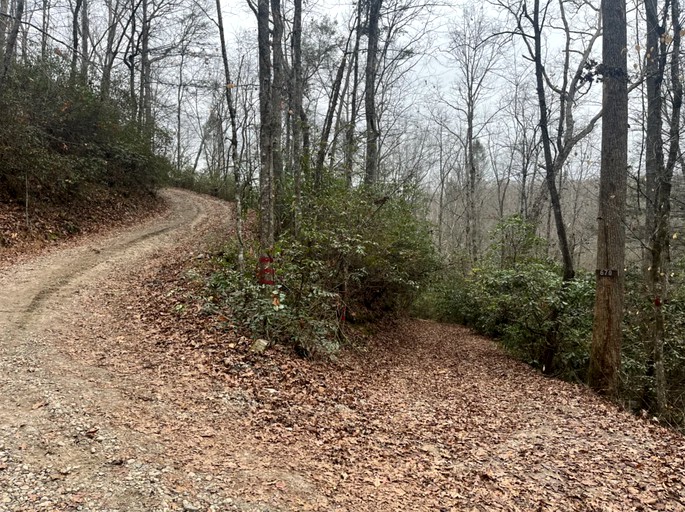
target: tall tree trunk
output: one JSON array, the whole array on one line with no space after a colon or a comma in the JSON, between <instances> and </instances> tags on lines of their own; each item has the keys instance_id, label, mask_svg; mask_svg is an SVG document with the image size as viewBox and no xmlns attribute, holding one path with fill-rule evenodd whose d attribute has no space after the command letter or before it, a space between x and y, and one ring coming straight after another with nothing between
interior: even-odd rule
<instances>
[{"instance_id":1,"label":"tall tree trunk","mask_svg":"<svg viewBox=\"0 0 685 512\"><path fill-rule=\"evenodd\" d=\"M478 245L477 241L478 237L477 228L478 218L477 220L476 197L477 173L474 151L474 123L475 107L473 98L468 98L466 107L467 113L466 154L466 193L467 203L466 228L467 248L471 265L474 266L478 259Z\"/></svg>"},{"instance_id":2,"label":"tall tree trunk","mask_svg":"<svg viewBox=\"0 0 685 512\"><path fill-rule=\"evenodd\" d=\"M41 60L46 61L48 49L48 38L50 27L50 19L51 7L50 0L42 0L42 9L41 32ZM0 22L0 33L3 33L2 22ZM0 4L0 16L2 16L3 10ZM0 35L0 39L2 39L4 35ZM6 0L3 1L6 3Z\"/></svg>"},{"instance_id":3,"label":"tall tree trunk","mask_svg":"<svg viewBox=\"0 0 685 512\"><path fill-rule=\"evenodd\" d=\"M438 220L438 250L440 255L445 254L443 246L443 242L445 195L445 189L448 176L445 172L445 168L446 164L444 156L443 133L443 128L441 125L439 128L438 152L439 176L440 177L439 184Z\"/></svg>"},{"instance_id":4,"label":"tall tree trunk","mask_svg":"<svg viewBox=\"0 0 685 512\"><path fill-rule=\"evenodd\" d=\"M81 72L81 80L83 84L88 84L89 60L89 42L90 36L89 13L89 0L82 0L83 4L81 10L81 67L80 74Z\"/></svg>"},{"instance_id":5,"label":"tall tree trunk","mask_svg":"<svg viewBox=\"0 0 685 512\"><path fill-rule=\"evenodd\" d=\"M365 107L366 113L366 168L364 181L368 185L376 184L378 178L379 154L378 147L379 131L376 107L376 93L377 55L378 51L380 11L383 0L368 0L367 31L368 36L366 71Z\"/></svg>"},{"instance_id":6,"label":"tall tree trunk","mask_svg":"<svg viewBox=\"0 0 685 512\"><path fill-rule=\"evenodd\" d=\"M556 173L564 162L559 158L555 159L552 153L552 144L549 129L548 110L545 89L544 67L542 61L542 33L540 15L540 0L535 0L535 5L533 17L535 74L540 118L539 124L541 136L545 166L545 178L550 200L550 204L554 218L558 241L563 263L563 281L561 295L565 292L566 284L573 279L575 275L572 256L570 252L566 230L562 212L560 198L556 183ZM559 319L561 312L558 306L551 309L550 316L551 327L546 334L546 343L542 358L543 371L552 372L554 368L554 361L560 342Z\"/></svg>"},{"instance_id":7,"label":"tall tree trunk","mask_svg":"<svg viewBox=\"0 0 685 512\"><path fill-rule=\"evenodd\" d=\"M177 95L176 124L176 169L180 172L183 166L182 159L182 107L185 87L184 80L184 68L186 51L185 49L181 51L179 68L178 71Z\"/></svg>"},{"instance_id":8,"label":"tall tree trunk","mask_svg":"<svg viewBox=\"0 0 685 512\"><path fill-rule=\"evenodd\" d=\"M645 190L646 198L645 224L646 246L644 266L644 274L649 298L652 303L652 317L648 327L649 333L650 356L646 362L647 368L647 377L652 380L656 393L652 392L651 385L647 384L643 397L644 406L650 410L660 411L663 405L660 391L663 372L663 317L661 303L660 279L659 275L662 270L662 241L659 231L660 217L659 190L665 169L664 162L662 131L662 110L663 106L661 85L664 77L666 55L662 53L661 35L662 31L659 18L658 0L645 0L646 30L646 41L648 52L645 61L646 102L647 106L645 141Z\"/></svg>"},{"instance_id":9,"label":"tall tree trunk","mask_svg":"<svg viewBox=\"0 0 685 512\"><path fill-rule=\"evenodd\" d=\"M131 122L135 123L138 117L139 106L136 91L136 67L135 63L138 52L138 45L136 41L137 30L135 0L131 0L131 11L129 16L130 28L130 34L126 56L124 61L129 71L128 81L131 115Z\"/></svg>"},{"instance_id":10,"label":"tall tree trunk","mask_svg":"<svg viewBox=\"0 0 685 512\"><path fill-rule=\"evenodd\" d=\"M24 0L18 0L14 12L14 16L13 23L7 38L2 62L2 66L0 69L0 91L2 91L6 78L11 68L16 48L16 44L22 20L24 9Z\"/></svg>"},{"instance_id":11,"label":"tall tree trunk","mask_svg":"<svg viewBox=\"0 0 685 512\"><path fill-rule=\"evenodd\" d=\"M7 38L7 32L9 24L10 14L9 9L10 7L9 0L0 0L0 57L3 57L5 53L5 49Z\"/></svg>"},{"instance_id":12,"label":"tall tree trunk","mask_svg":"<svg viewBox=\"0 0 685 512\"><path fill-rule=\"evenodd\" d=\"M347 185L351 188L353 172L354 158L356 150L355 134L356 128L356 122L358 114L358 102L357 98L359 83L359 62L360 44L362 29L361 22L362 6L362 0L357 0L357 11L355 41L353 56L354 62L353 66L352 89L349 101L350 105L350 115L346 131L345 144L345 161L344 165Z\"/></svg>"},{"instance_id":13,"label":"tall tree trunk","mask_svg":"<svg viewBox=\"0 0 685 512\"><path fill-rule=\"evenodd\" d=\"M224 71L225 83L224 90L229 111L229 115L231 127L231 159L233 164L235 193L234 197L236 209L236 227L238 243L238 267L240 271L244 271L244 248L242 222L242 191L241 168L238 153L238 141L237 114L232 91L234 84L232 83L226 45L222 13L220 0L216 0L217 17L220 39Z\"/></svg>"},{"instance_id":14,"label":"tall tree trunk","mask_svg":"<svg viewBox=\"0 0 685 512\"><path fill-rule=\"evenodd\" d=\"M75 3L72 21L72 49L70 78L73 84L76 80L77 76L77 67L79 56L79 17L83 4L83 0L76 0Z\"/></svg>"},{"instance_id":15,"label":"tall tree trunk","mask_svg":"<svg viewBox=\"0 0 685 512\"><path fill-rule=\"evenodd\" d=\"M272 130L273 126L272 120L271 85L271 47L269 39L269 0L258 0L257 13L258 37L259 71L260 134L260 246L263 253L270 254L274 244L274 217L273 162L272 144L273 138Z\"/></svg>"},{"instance_id":16,"label":"tall tree trunk","mask_svg":"<svg viewBox=\"0 0 685 512\"><path fill-rule=\"evenodd\" d=\"M109 99L111 80L111 72L114 64L115 54L114 46L116 35L117 15L112 4L112 0L106 0L106 4L108 16L108 21L107 38L101 79L100 94L101 99Z\"/></svg>"},{"instance_id":17,"label":"tall tree trunk","mask_svg":"<svg viewBox=\"0 0 685 512\"><path fill-rule=\"evenodd\" d=\"M645 277L649 298L652 304L652 316L649 327L650 356L647 362L647 376L653 379L653 390L646 389L644 395L644 406L658 414L663 414L667 404L664 358L665 322L663 306L668 301L668 284L670 269L670 201L673 171L680 152L679 144L681 123L682 85L680 77L680 48L681 34L679 0L672 0L670 13L664 10L664 20L659 24L658 1L646 0L645 5L647 28L647 47L651 50L646 62L647 103L646 156L645 168L646 174L646 224L647 246L645 266ZM671 102L672 111L670 116L668 162L664 157L662 133L663 100L664 94L661 88L670 54ZM669 13L672 20L673 38L670 52L662 35Z\"/></svg>"},{"instance_id":18,"label":"tall tree trunk","mask_svg":"<svg viewBox=\"0 0 685 512\"><path fill-rule=\"evenodd\" d=\"M282 148L283 128L282 123L283 91L286 83L285 70L285 61L283 51L283 35L284 29L280 0L270 0L273 21L272 40L273 68L273 77L271 87L271 125L273 172L274 220L274 232L278 231L283 221L284 205L283 152Z\"/></svg>"},{"instance_id":19,"label":"tall tree trunk","mask_svg":"<svg viewBox=\"0 0 685 512\"><path fill-rule=\"evenodd\" d=\"M556 183L556 175L563 162L556 161L552 153L552 146L549 131L549 122L544 80L544 67L542 61L542 35L540 21L540 9L539 0L535 0L534 23L535 66L536 84L540 115L540 125L545 165L545 180L549 191L549 195L554 216L559 246L563 263L563 277L565 281L573 280L575 274L572 257L569 247L559 194Z\"/></svg>"},{"instance_id":20,"label":"tall tree trunk","mask_svg":"<svg viewBox=\"0 0 685 512\"><path fill-rule=\"evenodd\" d=\"M117 28L123 16L119 0L106 0L105 4L107 9L107 33L106 44L102 66L101 78L100 95L101 99L108 99L110 95L111 81L111 75L115 60L126 34L129 25L135 26L135 15L138 7L143 0L131 0L131 10L130 15L117 40ZM123 60L128 66L128 58ZM133 38L135 34L135 27L131 37Z\"/></svg>"},{"instance_id":21,"label":"tall tree trunk","mask_svg":"<svg viewBox=\"0 0 685 512\"><path fill-rule=\"evenodd\" d=\"M321 189L323 171L326 152L328 148L328 143L337 105L339 100L341 86L347 61L347 47L341 62L336 73L329 102L319 143L315 170L314 185L315 189Z\"/></svg>"},{"instance_id":22,"label":"tall tree trunk","mask_svg":"<svg viewBox=\"0 0 685 512\"><path fill-rule=\"evenodd\" d=\"M601 165L598 222L596 299L594 311L593 333L589 373L589 385L601 394L615 395L618 390L622 334L621 329L624 302L625 220L627 173L628 93L627 85L626 32L626 0L603 0L601 6L603 29L603 109Z\"/></svg>"},{"instance_id":23,"label":"tall tree trunk","mask_svg":"<svg viewBox=\"0 0 685 512\"><path fill-rule=\"evenodd\" d=\"M295 196L294 227L297 231L301 211L302 191L302 181L304 160L303 149L303 85L301 48L302 26L302 0L294 0L294 14L292 32L292 62L291 93L292 149L293 173Z\"/></svg>"},{"instance_id":24,"label":"tall tree trunk","mask_svg":"<svg viewBox=\"0 0 685 512\"><path fill-rule=\"evenodd\" d=\"M141 130L148 139L152 148L152 102L151 71L150 48L149 50L150 36L149 0L142 0L142 7L141 47L140 72L140 89L139 96L141 107L139 113L139 117Z\"/></svg>"}]
</instances>

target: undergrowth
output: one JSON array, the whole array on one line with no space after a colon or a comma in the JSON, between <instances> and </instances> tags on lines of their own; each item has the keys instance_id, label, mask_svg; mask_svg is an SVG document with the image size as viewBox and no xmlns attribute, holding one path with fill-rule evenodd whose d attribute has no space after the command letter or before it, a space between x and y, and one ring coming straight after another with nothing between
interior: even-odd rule
<instances>
[{"instance_id":1,"label":"undergrowth","mask_svg":"<svg viewBox=\"0 0 685 512\"><path fill-rule=\"evenodd\" d=\"M306 355L335 353L344 341L347 323L375 322L385 317L406 311L416 296L421 284L435 267L435 258L428 224L418 218L411 203L400 197L380 199L369 191L331 186L309 202L309 214L300 216L295 227L281 233L274 250L275 286L259 285L256 276L258 249L253 246L247 248L244 270L237 267L237 244L230 242L219 261L220 269L211 278L211 293L215 300L215 308L228 314L253 337L263 337L272 342L290 344Z\"/></svg>"},{"instance_id":2,"label":"undergrowth","mask_svg":"<svg viewBox=\"0 0 685 512\"><path fill-rule=\"evenodd\" d=\"M577 382L586 382L589 363L596 278L591 274L580 271L573 281L562 286L562 269L542 256L544 243L523 220L515 216L503 221L492 234L487 254L478 267L465 271L460 267L447 265L438 273L413 305L413 311L416 316L466 325L483 334L494 337L514 356L542 370L542 356L547 346L547 334L551 326L553 310L559 311L560 343L553 362L552 373L561 378ZM646 298L641 269L628 267L626 275L625 315L624 319L620 399L626 407L637 412L649 407L650 397L654 392L654 377L649 374L647 363L650 357L646 312L652 306ZM668 409L661 419L679 428L685 427L685 260L678 262L670 281L671 299L663 306L666 319L665 363L668 386Z\"/></svg>"},{"instance_id":3,"label":"undergrowth","mask_svg":"<svg viewBox=\"0 0 685 512\"><path fill-rule=\"evenodd\" d=\"M86 198L94 188L115 190L119 193L132 194L151 190L164 181L169 168L168 162L157 154L149 135L142 132L136 124L135 117L125 101L101 98L91 86L71 79L67 66L58 58L45 61L14 66L0 94L0 111L5 119L0 128L0 201L24 201L27 191L32 200L49 201L61 204L68 204L77 198Z\"/></svg>"}]
</instances>

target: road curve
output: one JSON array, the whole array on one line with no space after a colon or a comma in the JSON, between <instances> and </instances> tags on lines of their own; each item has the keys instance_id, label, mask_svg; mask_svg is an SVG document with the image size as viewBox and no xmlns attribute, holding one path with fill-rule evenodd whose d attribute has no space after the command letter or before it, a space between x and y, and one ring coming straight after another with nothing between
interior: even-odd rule
<instances>
[{"instance_id":1,"label":"road curve","mask_svg":"<svg viewBox=\"0 0 685 512\"><path fill-rule=\"evenodd\" d=\"M224 229L231 217L231 204L174 188L159 192L169 205L168 212L136 226L88 239L78 246L50 253L0 271L0 512L57 510L138 511L165 510L161 496L169 492L148 475L162 470L138 461L139 454L161 453L162 448L131 426L122 424L137 400L121 375L96 367L84 365L65 354L60 348L57 338L79 340L74 327L87 322L99 312L87 310L79 301L79 297L135 269L146 261L201 238L211 229ZM112 335L104 331L95 337Z\"/></svg>"},{"instance_id":2,"label":"road curve","mask_svg":"<svg viewBox=\"0 0 685 512\"><path fill-rule=\"evenodd\" d=\"M6 336L16 329L28 329L37 322L42 323L49 319L51 308L63 299L77 291L84 282L92 280L112 267L126 262L134 264L136 259L142 259L151 252L169 247L194 230L207 218L209 210L216 207L216 201L181 190L167 189L160 193L170 206L170 211L166 216L150 220L144 224L84 245L52 253L29 262L0 271L0 331Z\"/></svg>"}]
</instances>

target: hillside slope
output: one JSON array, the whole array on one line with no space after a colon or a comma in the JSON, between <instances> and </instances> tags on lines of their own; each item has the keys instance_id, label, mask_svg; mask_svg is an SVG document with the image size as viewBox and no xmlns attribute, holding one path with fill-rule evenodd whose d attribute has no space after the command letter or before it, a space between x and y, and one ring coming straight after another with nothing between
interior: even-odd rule
<instances>
[{"instance_id":1,"label":"hillside slope","mask_svg":"<svg viewBox=\"0 0 685 512\"><path fill-rule=\"evenodd\" d=\"M238 510L248 511L597 510L685 510L685 440L680 435L621 411L578 386L548 379L506 356L494 343L459 327L420 321L403 321L374 336L367 348L344 353L337 362L303 360L281 347L256 356L248 351L249 341L232 333L229 320L207 317L196 298L197 264L206 258L205 243L230 231L231 205L181 191L167 191L171 211L142 225L0 271L0 511L85 510L95 511Z\"/></svg>"}]
</instances>

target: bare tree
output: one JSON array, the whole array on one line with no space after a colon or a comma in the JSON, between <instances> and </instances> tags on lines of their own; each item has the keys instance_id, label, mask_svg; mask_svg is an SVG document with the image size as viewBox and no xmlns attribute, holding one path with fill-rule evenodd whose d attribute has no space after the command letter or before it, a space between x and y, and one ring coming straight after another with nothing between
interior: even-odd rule
<instances>
[{"instance_id":1,"label":"bare tree","mask_svg":"<svg viewBox=\"0 0 685 512\"><path fill-rule=\"evenodd\" d=\"M238 243L238 267L241 272L244 268L244 248L242 228L242 198L241 167L238 152L238 135L237 112L232 91L235 85L231 79L226 42L224 31L223 19L220 0L216 0L217 20L220 38L222 58L224 73L225 83L223 87L229 112L231 131L231 150L230 154L234 172L234 177L236 217L236 227Z\"/></svg>"},{"instance_id":2,"label":"bare tree","mask_svg":"<svg viewBox=\"0 0 685 512\"><path fill-rule=\"evenodd\" d=\"M365 183L371 185L377 182L379 161L378 152L378 140L380 135L376 110L376 83L379 35L380 35L379 25L382 0L368 0L367 20L366 29L368 38L365 83L366 149Z\"/></svg>"},{"instance_id":3,"label":"bare tree","mask_svg":"<svg viewBox=\"0 0 685 512\"><path fill-rule=\"evenodd\" d=\"M680 155L682 88L680 73L680 47L681 37L680 8L678 0L667 1L659 13L658 0L645 0L646 26L646 52L645 56L647 117L645 138L646 154L645 164L646 190L646 232L647 240L645 264L645 278L652 309L649 329L651 346L647 366L647 376L654 379L654 393L645 392L645 405L660 414L664 412L666 405L666 378L664 364L665 319L662 306L668 299L668 278L670 271L670 229L671 195L673 172ZM664 155L663 126L662 118L669 109L668 134L668 158ZM665 91L667 65L670 69L670 92ZM672 32L664 30L669 26L669 17ZM668 94L670 101L663 101Z\"/></svg>"},{"instance_id":4,"label":"bare tree","mask_svg":"<svg viewBox=\"0 0 685 512\"><path fill-rule=\"evenodd\" d=\"M293 176L295 192L295 229L297 229L301 207L302 185L302 179L306 166L305 153L303 145L303 133L305 129L306 117L303 107L303 84L302 61L302 0L294 0L294 8L292 34L292 59L291 88L290 95L292 128L291 126L292 142L292 154Z\"/></svg>"},{"instance_id":5,"label":"bare tree","mask_svg":"<svg viewBox=\"0 0 685 512\"><path fill-rule=\"evenodd\" d=\"M579 129L576 126L575 110L578 102L589 90L586 67L590 61L594 45L601 33L598 12L595 18L598 22L586 32L571 28L566 12L566 3L562 0L557 2L533 0L532 5L526 0L514 4L498 3L512 14L516 22L515 33L524 44L534 67L539 110L539 124L544 160L545 176L552 208L564 270L564 280L572 280L575 273L557 183L558 174L577 143L590 133L602 115L597 114ZM550 30L555 6L558 19L563 30L559 32L564 37L563 52L559 82L554 82L546 69L544 45L546 33ZM550 115L552 105L556 106L557 118L555 124ZM578 8L592 12L595 8L587 2Z\"/></svg>"},{"instance_id":6,"label":"bare tree","mask_svg":"<svg viewBox=\"0 0 685 512\"><path fill-rule=\"evenodd\" d=\"M11 17L10 14L10 4L9 0L0 0L0 57L4 56L7 36L8 23Z\"/></svg>"},{"instance_id":7,"label":"bare tree","mask_svg":"<svg viewBox=\"0 0 685 512\"><path fill-rule=\"evenodd\" d=\"M2 65L0 68L0 91L2 91L6 78L11 68L15 53L18 34L22 21L24 10L24 0L17 0L17 2L13 14L12 24L7 38L2 61Z\"/></svg>"},{"instance_id":8,"label":"bare tree","mask_svg":"<svg viewBox=\"0 0 685 512\"><path fill-rule=\"evenodd\" d=\"M450 57L456 65L456 98L442 100L461 115L466 126L463 142L464 146L464 167L466 171L466 200L467 204L466 227L466 237L468 241L468 253L473 265L478 260L480 251L480 214L477 210L478 196L478 185L481 180L478 170L476 151L476 147L479 136L493 116L481 111L490 89L488 82L495 70L500 59L500 41L495 32L492 20L488 18L482 8L471 7L462 11L461 24L453 26L450 32ZM483 118L480 123L478 117Z\"/></svg>"},{"instance_id":9,"label":"bare tree","mask_svg":"<svg viewBox=\"0 0 685 512\"><path fill-rule=\"evenodd\" d=\"M514 18L516 27L513 33L523 44L527 52L527 58L533 63L539 116L539 125L546 184L550 202L550 220L553 215L563 267L563 280L565 284L575 277L574 263L564 218L558 184L561 170L577 144L590 133L601 116L601 110L578 129L575 113L579 103L589 90L594 78L591 73L589 78L587 68L591 61L592 50L602 31L599 12L587 1L573 8L584 13L583 19L590 19L590 26L583 28L571 27L566 11L568 4L563 0L522 0L513 4L499 2ZM560 342L560 307L553 307L550 313L550 324L541 363L545 371L553 371L555 358ZM555 80L547 68L545 45L551 31L561 37L563 56ZM556 120L551 116L556 112Z\"/></svg>"},{"instance_id":10,"label":"bare tree","mask_svg":"<svg viewBox=\"0 0 685 512\"><path fill-rule=\"evenodd\" d=\"M259 81L260 125L260 171L259 175L260 185L260 243L262 252L270 253L273 247L275 231L274 220L273 154L272 149L273 134L272 111L272 77L270 31L269 24L270 13L269 0L258 0L256 11L258 30L259 66Z\"/></svg>"}]
</instances>

